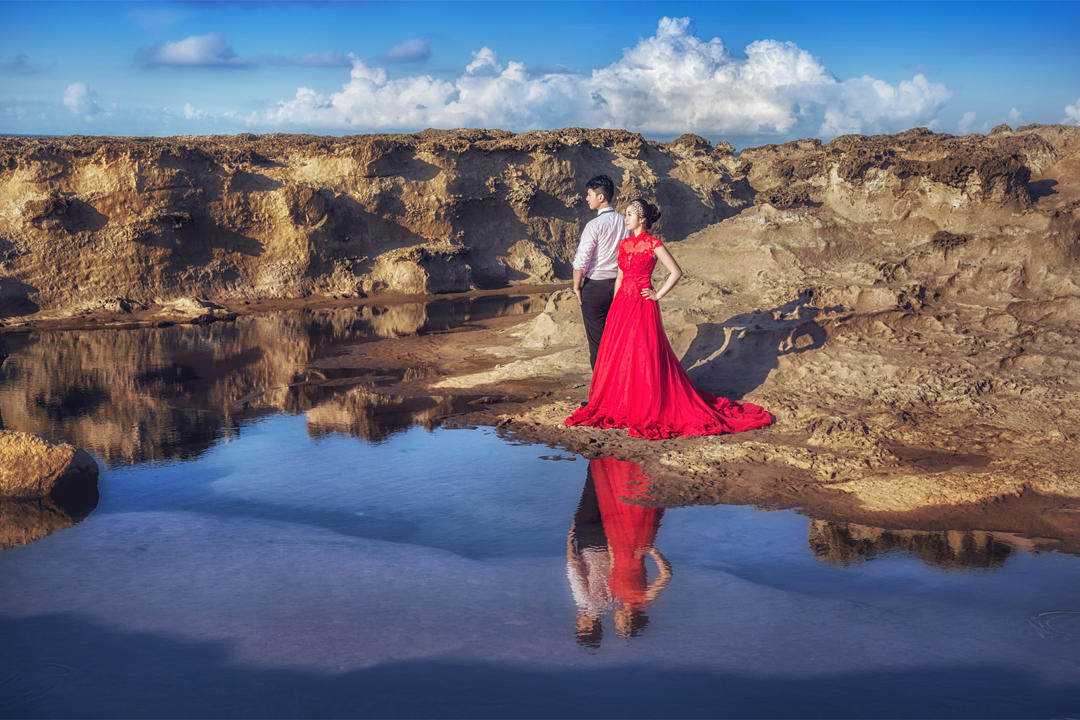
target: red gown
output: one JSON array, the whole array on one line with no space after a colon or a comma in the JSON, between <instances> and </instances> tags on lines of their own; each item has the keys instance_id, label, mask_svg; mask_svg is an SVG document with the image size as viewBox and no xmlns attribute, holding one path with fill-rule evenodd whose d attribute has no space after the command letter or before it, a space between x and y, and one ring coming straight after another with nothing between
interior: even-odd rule
<instances>
[{"instance_id":1,"label":"red gown","mask_svg":"<svg viewBox=\"0 0 1080 720\"><path fill-rule=\"evenodd\" d=\"M657 260L655 252L661 241L645 233L622 240L618 253L618 265L623 273L622 283L610 307L592 378L588 403L565 420L565 425L586 425L602 428L628 428L630 436L654 439L732 433L759 428L771 424L773 417L760 406L748 403L737 403L695 388L671 348L663 327L658 302L641 296L641 290L651 286L651 276Z\"/></svg>"}]
</instances>

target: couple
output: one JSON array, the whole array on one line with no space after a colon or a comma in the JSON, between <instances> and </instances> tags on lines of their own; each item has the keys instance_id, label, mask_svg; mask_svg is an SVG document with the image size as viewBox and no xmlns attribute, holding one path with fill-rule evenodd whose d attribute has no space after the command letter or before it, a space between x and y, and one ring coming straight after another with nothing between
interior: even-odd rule
<instances>
[{"instance_id":1,"label":"couple","mask_svg":"<svg viewBox=\"0 0 1080 720\"><path fill-rule=\"evenodd\" d=\"M606 176L598 176L587 182L586 203L599 214L585 226L573 264L574 289L582 309L593 370L588 402L566 419L565 425L586 425L602 428L628 428L630 436L654 439L732 433L764 427L772 422L772 416L759 406L716 397L693 386L671 348L663 328L658 303L679 281L683 273L663 243L648 232L661 215L657 207L642 199L634 199L627 205L624 218L613 209L614 183ZM659 291L652 288L651 276L658 258L671 273Z\"/></svg>"}]
</instances>

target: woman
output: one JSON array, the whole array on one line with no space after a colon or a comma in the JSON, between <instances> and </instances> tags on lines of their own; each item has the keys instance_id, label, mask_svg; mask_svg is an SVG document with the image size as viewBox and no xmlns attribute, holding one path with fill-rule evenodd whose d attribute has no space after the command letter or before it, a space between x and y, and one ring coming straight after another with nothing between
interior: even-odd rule
<instances>
[{"instance_id":1,"label":"woman","mask_svg":"<svg viewBox=\"0 0 1080 720\"><path fill-rule=\"evenodd\" d=\"M742 404L695 389L671 348L664 331L657 301L664 297L682 277L681 268L660 241L647 232L661 215L657 207L639 198L630 202L625 213L625 223L630 235L619 246L615 295L601 342L590 388L589 402L566 419L565 425L587 425L602 428L627 428L631 437L662 438L732 433L759 428L771 424L773 417L759 406L747 403ZM652 289L651 276L658 258L671 274L659 290Z\"/></svg>"}]
</instances>

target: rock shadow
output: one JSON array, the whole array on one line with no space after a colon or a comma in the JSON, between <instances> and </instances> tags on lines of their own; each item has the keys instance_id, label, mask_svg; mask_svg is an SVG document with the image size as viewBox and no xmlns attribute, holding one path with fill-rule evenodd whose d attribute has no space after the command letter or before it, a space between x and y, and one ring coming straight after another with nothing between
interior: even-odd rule
<instances>
[{"instance_id":1,"label":"rock shadow","mask_svg":"<svg viewBox=\"0 0 1080 720\"><path fill-rule=\"evenodd\" d=\"M282 183L265 175L254 173L244 170L235 170L226 180L226 190L230 192L264 192L276 190L282 187Z\"/></svg>"},{"instance_id":2,"label":"rock shadow","mask_svg":"<svg viewBox=\"0 0 1080 720\"><path fill-rule=\"evenodd\" d=\"M55 193L47 198L26 203L26 212L30 223L41 229L53 232L60 230L70 234L86 231L95 232L101 230L110 219L88 203L76 197L71 193Z\"/></svg>"},{"instance_id":3,"label":"rock shadow","mask_svg":"<svg viewBox=\"0 0 1080 720\"><path fill-rule=\"evenodd\" d=\"M699 325L697 335L681 360L694 384L736 401L760 386L778 365L780 357L819 349L827 340L827 332L815 319L822 311L831 311L838 308L819 308L812 305L813 291L807 288L792 300L768 311L757 311L736 315L721 323L706 323Z\"/></svg>"},{"instance_id":4,"label":"rock shadow","mask_svg":"<svg viewBox=\"0 0 1080 720\"><path fill-rule=\"evenodd\" d=\"M1028 183L1027 188L1032 198L1036 201L1040 199L1051 195L1058 194L1056 188L1058 181L1054 179L1046 179Z\"/></svg>"},{"instance_id":5,"label":"rock shadow","mask_svg":"<svg viewBox=\"0 0 1080 720\"><path fill-rule=\"evenodd\" d=\"M34 313L40 309L38 304L32 301L29 296L33 293L37 292L37 288L12 277L0 277L0 318L26 315Z\"/></svg>"},{"instance_id":6,"label":"rock shadow","mask_svg":"<svg viewBox=\"0 0 1080 720\"><path fill-rule=\"evenodd\" d=\"M679 167L672 155L653 148L643 150L643 156L655 170L657 177L655 184L650 188L643 187L640 179L624 174L619 182L620 190L615 203L621 210L623 204L637 195L654 199L664 214L656 228L668 241L678 241L709 226L734 216L752 206L755 191L747 184L745 188L738 187L726 168L720 171L720 176L709 190L693 186L673 175ZM742 200L745 196L750 200L743 205L732 205L731 199ZM727 193L721 191L725 188L729 189Z\"/></svg>"},{"instance_id":7,"label":"rock shadow","mask_svg":"<svg viewBox=\"0 0 1080 720\"><path fill-rule=\"evenodd\" d=\"M398 220L409 216L408 209L400 198L387 195L380 198L374 212L367 210L354 198L344 193L335 194L328 190L318 191L329 195L324 214L313 223L309 235L319 248L333 256L350 256L374 251L378 252L425 243L426 239Z\"/></svg>"},{"instance_id":8,"label":"rock shadow","mask_svg":"<svg viewBox=\"0 0 1080 720\"><path fill-rule=\"evenodd\" d=\"M384 154L369 161L362 173L364 177L373 178L381 178L385 177L400 178L413 182L429 182L437 177L443 170L439 167L416 156L415 151L409 147L399 150Z\"/></svg>"}]
</instances>

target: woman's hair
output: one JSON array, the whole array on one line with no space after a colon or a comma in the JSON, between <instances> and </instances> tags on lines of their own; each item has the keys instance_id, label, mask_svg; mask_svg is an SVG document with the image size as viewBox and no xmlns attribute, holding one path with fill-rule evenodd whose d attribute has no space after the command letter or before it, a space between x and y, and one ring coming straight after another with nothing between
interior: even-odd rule
<instances>
[{"instance_id":1,"label":"woman's hair","mask_svg":"<svg viewBox=\"0 0 1080 720\"><path fill-rule=\"evenodd\" d=\"M646 229L651 229L653 224L661 217L660 211L656 205L649 202L643 198L638 197L630 201L626 209L627 213L632 209L644 222Z\"/></svg>"}]
</instances>

